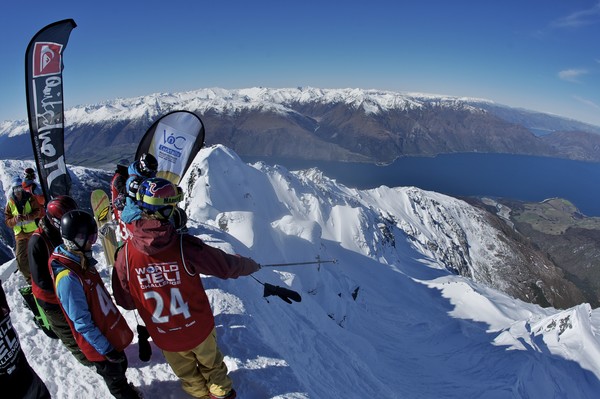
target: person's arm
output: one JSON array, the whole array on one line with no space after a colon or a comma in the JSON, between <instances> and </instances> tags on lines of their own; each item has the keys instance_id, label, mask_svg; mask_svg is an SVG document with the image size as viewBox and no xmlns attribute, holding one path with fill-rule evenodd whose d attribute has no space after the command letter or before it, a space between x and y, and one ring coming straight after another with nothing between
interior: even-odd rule
<instances>
[{"instance_id":1,"label":"person's arm","mask_svg":"<svg viewBox=\"0 0 600 399\"><path fill-rule=\"evenodd\" d=\"M5 208L5 224L11 229L15 227L18 221L18 217L17 216L13 216L12 212L8 203L7 204Z\"/></svg>"},{"instance_id":2,"label":"person's arm","mask_svg":"<svg viewBox=\"0 0 600 399\"><path fill-rule=\"evenodd\" d=\"M118 251L117 258L113 269L111 278L113 294L116 304L128 310L134 310L136 309L129 287L127 265L125 257L126 255L126 250L122 246Z\"/></svg>"},{"instance_id":3,"label":"person's arm","mask_svg":"<svg viewBox=\"0 0 600 399\"><path fill-rule=\"evenodd\" d=\"M32 279L38 287L45 291L54 292L53 282L48 269L48 260L49 256L47 247L43 238L38 233L34 233L30 238L28 244L28 255L29 267Z\"/></svg>"},{"instance_id":4,"label":"person's arm","mask_svg":"<svg viewBox=\"0 0 600 399\"><path fill-rule=\"evenodd\" d=\"M94 348L99 353L103 355L113 350L114 348L93 322L82 284L77 276L70 272L57 281L56 288L57 295L67 316L72 321L76 331L80 333Z\"/></svg>"},{"instance_id":5,"label":"person's arm","mask_svg":"<svg viewBox=\"0 0 600 399\"><path fill-rule=\"evenodd\" d=\"M130 197L126 197L126 203L121 214L121 220L125 223L131 223L137 220L141 219L142 211Z\"/></svg>"},{"instance_id":6,"label":"person's arm","mask_svg":"<svg viewBox=\"0 0 600 399\"><path fill-rule=\"evenodd\" d=\"M183 256L187 267L197 273L215 276L223 279L234 278L249 275L259 270L260 266L252 259L236 255L229 254L217 248L209 246L196 237L188 235L183 235Z\"/></svg>"}]
</instances>

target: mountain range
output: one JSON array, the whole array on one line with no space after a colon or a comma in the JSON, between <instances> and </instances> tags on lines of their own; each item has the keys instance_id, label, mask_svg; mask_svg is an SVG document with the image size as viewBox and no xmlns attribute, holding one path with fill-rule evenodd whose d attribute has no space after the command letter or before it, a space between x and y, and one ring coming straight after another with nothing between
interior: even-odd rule
<instances>
[{"instance_id":1,"label":"mountain range","mask_svg":"<svg viewBox=\"0 0 600 399\"><path fill-rule=\"evenodd\" d=\"M509 227L513 208L488 199L476 206L456 198L412 187L359 190L340 185L316 169L293 171L265 163L245 164L232 149L219 145L202 148L180 184L186 194L181 205L188 215L189 232L209 245L253 258L265 267L251 277L225 280L202 276L216 319L218 339L239 396L249 399L285 399L375 397L385 398L548 397L595 398L600 388L600 311L585 303L566 307L562 301L578 299L578 289L562 281L560 271ZM33 325L16 289L24 283L19 273L11 273L15 261L0 265L0 276L12 310L11 317L29 361L56 398L110 397L100 377L82 366L61 346L53 343ZM129 361L128 378L149 398L183 398L182 391L156 345L149 364L137 359L137 339L126 351ZM82 204L93 188L106 186L107 171L72 166L73 192ZM303 301L287 304L275 297L263 297L262 283L281 285L299 292ZM32 161L1 161L0 172L1 192L6 190L10 177ZM110 270L98 245L93 248L101 277L110 288ZM337 260L334 264L283 266L266 265L317 260ZM537 211L528 209L519 220L532 222ZM136 315L125 311L128 323L135 329Z\"/></svg>"},{"instance_id":2,"label":"mountain range","mask_svg":"<svg viewBox=\"0 0 600 399\"><path fill-rule=\"evenodd\" d=\"M118 99L97 104L78 106L65 111L67 159L70 163L91 166L112 164L122 158L132 158L140 138L157 118L172 110L188 110L196 113L204 120L207 144L224 144L242 156L272 156L304 159L388 163L401 156L432 156L445 153L470 152L523 154L591 161L600 161L600 127L590 125L552 115L512 108L481 99L357 89L322 89L306 87L281 89L257 88L230 90L216 88L177 93L163 93L128 99ZM27 121L4 121L0 125L0 159L31 158Z\"/></svg>"}]
</instances>

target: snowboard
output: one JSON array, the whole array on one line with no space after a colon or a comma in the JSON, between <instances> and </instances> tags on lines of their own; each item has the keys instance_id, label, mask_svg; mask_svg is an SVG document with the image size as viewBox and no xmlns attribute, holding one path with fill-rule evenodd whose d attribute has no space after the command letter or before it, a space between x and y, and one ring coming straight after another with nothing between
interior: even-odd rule
<instances>
[{"instance_id":1,"label":"snowboard","mask_svg":"<svg viewBox=\"0 0 600 399\"><path fill-rule=\"evenodd\" d=\"M26 286L18 289L24 301L25 306L33 313L35 323L45 334L51 338L56 339L57 337L51 328L45 315L39 306L33 295L31 286ZM16 259L13 259L0 267L0 282L8 280L11 274L18 272Z\"/></svg>"},{"instance_id":2,"label":"snowboard","mask_svg":"<svg viewBox=\"0 0 600 399\"><path fill-rule=\"evenodd\" d=\"M4 281L8 280L12 274L17 272L17 263L15 258L12 259L12 260L0 266L0 281Z\"/></svg>"},{"instance_id":3,"label":"snowboard","mask_svg":"<svg viewBox=\"0 0 600 399\"><path fill-rule=\"evenodd\" d=\"M58 339L57 335L53 331L49 323L45 314L40 307L35 298L32 292L32 286L25 286L18 289L20 293L24 300L24 302L28 309L33 313L34 317L34 321L37 326L49 337L53 339Z\"/></svg>"},{"instance_id":4,"label":"snowboard","mask_svg":"<svg viewBox=\"0 0 600 399\"><path fill-rule=\"evenodd\" d=\"M98 224L98 230L102 245L105 258L108 265L113 266L114 264L114 258L117 246L117 241L115 231L115 224L112 220L112 215L110 203L108 195L102 189L97 189L92 192L91 197L91 203L94 216Z\"/></svg>"}]
</instances>

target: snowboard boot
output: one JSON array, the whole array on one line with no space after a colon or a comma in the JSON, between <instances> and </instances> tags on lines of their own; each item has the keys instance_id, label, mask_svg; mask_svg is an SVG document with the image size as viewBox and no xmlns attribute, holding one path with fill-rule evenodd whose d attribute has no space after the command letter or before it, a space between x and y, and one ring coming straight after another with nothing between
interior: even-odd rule
<instances>
[{"instance_id":1,"label":"snowboard boot","mask_svg":"<svg viewBox=\"0 0 600 399\"><path fill-rule=\"evenodd\" d=\"M232 399L236 398L236 392L233 388L229 393L224 396L217 396L211 393L210 395L210 399Z\"/></svg>"},{"instance_id":2,"label":"snowboard boot","mask_svg":"<svg viewBox=\"0 0 600 399\"><path fill-rule=\"evenodd\" d=\"M150 343L147 341L150 337L149 333L146 327L138 324L137 326L138 340L139 352L138 350L139 359L144 362L148 362L150 360L152 353L152 349Z\"/></svg>"}]
</instances>

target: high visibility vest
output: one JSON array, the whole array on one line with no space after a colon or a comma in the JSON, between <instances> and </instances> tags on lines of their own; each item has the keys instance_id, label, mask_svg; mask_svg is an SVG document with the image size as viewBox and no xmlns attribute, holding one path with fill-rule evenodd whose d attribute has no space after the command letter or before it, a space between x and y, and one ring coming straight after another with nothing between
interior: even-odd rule
<instances>
[{"instance_id":1,"label":"high visibility vest","mask_svg":"<svg viewBox=\"0 0 600 399\"><path fill-rule=\"evenodd\" d=\"M27 233L31 233L37 229L36 221L32 220L24 220L17 222L13 228L15 236L22 232ZM15 217L19 215L18 209L12 200L10 200L9 205L11 213ZM29 200L25 203L23 211L23 215L27 215L31 213L32 209Z\"/></svg>"}]
</instances>

